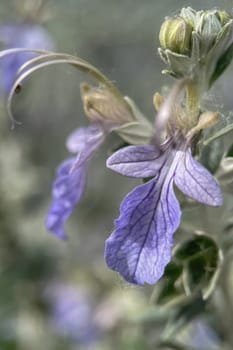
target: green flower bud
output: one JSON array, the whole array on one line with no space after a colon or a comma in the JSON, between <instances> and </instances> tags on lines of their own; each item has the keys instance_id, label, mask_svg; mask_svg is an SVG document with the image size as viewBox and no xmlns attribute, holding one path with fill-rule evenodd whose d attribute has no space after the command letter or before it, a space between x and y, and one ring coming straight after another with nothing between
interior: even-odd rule
<instances>
[{"instance_id":1,"label":"green flower bud","mask_svg":"<svg viewBox=\"0 0 233 350\"><path fill-rule=\"evenodd\" d=\"M179 16L175 16L167 19L162 25L160 31L159 38L162 49L168 49L174 52L181 54L188 54L191 49L192 39L192 32L193 28L190 22L186 22L183 18Z\"/></svg>"},{"instance_id":2,"label":"green flower bud","mask_svg":"<svg viewBox=\"0 0 233 350\"><path fill-rule=\"evenodd\" d=\"M187 8L182 8L180 12L179 16L184 19L187 23L189 23L194 27L197 11L196 11L190 7L185 7Z\"/></svg>"},{"instance_id":3,"label":"green flower bud","mask_svg":"<svg viewBox=\"0 0 233 350\"><path fill-rule=\"evenodd\" d=\"M199 15L200 13L200 17L197 21L196 28L195 28L198 33L199 33L202 44L203 54L205 54L205 50L207 53L211 48L215 41L218 35L221 31L222 27L220 20L221 19L217 16L217 12L215 10L213 11L201 11L197 14Z\"/></svg>"},{"instance_id":4,"label":"green flower bud","mask_svg":"<svg viewBox=\"0 0 233 350\"><path fill-rule=\"evenodd\" d=\"M178 79L185 78L190 78L195 81L201 91L205 91L209 89L215 80L222 74L233 58L233 19L226 11L222 11L215 9L204 11L196 11L189 7L181 9L178 16L173 17L166 19L161 28L159 37L161 46L158 50L161 58L167 66L163 73L168 74Z\"/></svg>"}]
</instances>

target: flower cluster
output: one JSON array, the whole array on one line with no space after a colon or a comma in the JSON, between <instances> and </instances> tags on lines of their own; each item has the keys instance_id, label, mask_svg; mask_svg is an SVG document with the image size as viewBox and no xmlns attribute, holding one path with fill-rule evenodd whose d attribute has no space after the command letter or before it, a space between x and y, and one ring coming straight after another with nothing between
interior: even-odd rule
<instances>
[{"instance_id":1,"label":"flower cluster","mask_svg":"<svg viewBox=\"0 0 233 350\"><path fill-rule=\"evenodd\" d=\"M160 41L161 47L159 51L160 56L167 66L163 73L169 74L175 77L180 78L189 77L197 81L200 89L205 89L210 87L216 79L220 76L231 61L233 53L233 19L227 12L218 10L196 11L189 7L182 9L178 15L166 19L161 28L160 33Z\"/></svg>"},{"instance_id":2,"label":"flower cluster","mask_svg":"<svg viewBox=\"0 0 233 350\"><path fill-rule=\"evenodd\" d=\"M180 79L167 97L155 93L154 100L155 108L158 112L153 129L151 124L138 109L132 100L127 97L123 97L116 87L97 68L76 56L34 50L40 56L28 62L27 66L22 68L21 72L11 88L9 106L16 86L36 70L53 64L67 63L91 75L100 85L94 86L81 84L81 94L84 111L91 125L74 130L68 138L66 144L68 151L76 155L63 161L58 168L52 191L52 201L46 221L47 228L60 238L65 239L65 224L82 197L85 189L88 163L110 133L115 132L131 146L120 149L107 160L107 167L123 175L142 179L146 181L127 195L121 204L119 217L115 222L115 230L106 241L105 258L108 266L122 275L128 282L141 285L145 283L153 284L163 275L165 267L170 262L174 234L180 224L181 216L181 209L174 190L174 185L186 196L197 202L212 206L220 206L222 202L221 190L213 175L199 162L195 159L195 146L202 136L202 131L218 122L219 116L218 112L203 111L201 104L201 96L220 75L231 60L233 51L232 33L233 27L233 20L227 13L215 10L209 11L195 11L189 8L182 10L177 17L166 19L160 31L161 56L168 66L170 74ZM22 54L25 50L6 50L2 55L6 62L10 54ZM17 63L17 67L23 62Z\"/></svg>"}]
</instances>

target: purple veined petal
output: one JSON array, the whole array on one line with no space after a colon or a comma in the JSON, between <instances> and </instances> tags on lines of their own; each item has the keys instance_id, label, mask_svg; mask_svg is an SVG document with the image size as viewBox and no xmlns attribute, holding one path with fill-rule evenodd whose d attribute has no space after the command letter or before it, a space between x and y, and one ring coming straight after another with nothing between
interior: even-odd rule
<instances>
[{"instance_id":1,"label":"purple veined petal","mask_svg":"<svg viewBox=\"0 0 233 350\"><path fill-rule=\"evenodd\" d=\"M180 160L179 164L177 168L174 180L177 186L184 194L197 201L208 205L215 206L222 206L222 197L221 190L219 186L213 176L198 162L192 157L191 151L189 148L183 155Z\"/></svg>"},{"instance_id":2,"label":"purple veined petal","mask_svg":"<svg viewBox=\"0 0 233 350\"><path fill-rule=\"evenodd\" d=\"M141 285L145 283L153 284L163 275L165 267L171 259L171 247L173 243L172 237L180 222L181 211L173 190L173 174L169 175L163 174L164 180L158 177L144 184L139 186L126 196L121 205L119 218L115 222L116 229L106 241L105 254L106 264L112 269L118 271L128 282Z\"/></svg>"},{"instance_id":3,"label":"purple veined petal","mask_svg":"<svg viewBox=\"0 0 233 350\"><path fill-rule=\"evenodd\" d=\"M85 189L86 182L86 178L87 164L83 164L80 168L76 169L71 175L70 170L73 165L75 158L71 158L64 161L58 168L56 178L54 182L53 187L52 193L53 197L52 203L47 216L46 222L46 226L48 230L49 230L62 239L66 239L66 235L64 230L64 226L67 220L79 202L82 196Z\"/></svg>"},{"instance_id":4,"label":"purple veined petal","mask_svg":"<svg viewBox=\"0 0 233 350\"><path fill-rule=\"evenodd\" d=\"M67 148L71 153L75 153L80 152L85 148L87 147L92 150L93 148L98 147L99 143L102 143L105 137L105 133L103 129L100 125L93 125L86 127L82 127L77 129L68 136L66 143Z\"/></svg>"},{"instance_id":5,"label":"purple veined petal","mask_svg":"<svg viewBox=\"0 0 233 350\"><path fill-rule=\"evenodd\" d=\"M94 152L98 149L105 139L105 134L104 130L101 126L97 125L92 125L88 127L83 127L76 130L69 136L67 140L66 145L69 151L73 153L78 153L75 161L70 171L72 173L85 162L90 159Z\"/></svg>"},{"instance_id":6,"label":"purple veined petal","mask_svg":"<svg viewBox=\"0 0 233 350\"><path fill-rule=\"evenodd\" d=\"M139 178L144 178L157 175L155 174L160 170L162 166L165 161L165 154L161 152L162 151L153 145L147 145L145 146L129 146L119 150L109 157L106 163L107 167L123 175L128 176Z\"/></svg>"}]
</instances>

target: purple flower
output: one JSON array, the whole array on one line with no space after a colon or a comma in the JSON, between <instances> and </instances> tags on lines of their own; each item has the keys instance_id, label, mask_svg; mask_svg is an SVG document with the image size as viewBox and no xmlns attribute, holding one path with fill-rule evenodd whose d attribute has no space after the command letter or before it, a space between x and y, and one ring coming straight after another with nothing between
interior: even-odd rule
<instances>
[{"instance_id":1,"label":"purple flower","mask_svg":"<svg viewBox=\"0 0 233 350\"><path fill-rule=\"evenodd\" d=\"M62 336L68 337L73 341L82 344L87 344L95 340L98 332L97 327L94 322L94 310L91 304L90 298L88 296L83 290L75 288L75 286L58 283L59 284L54 284L48 287L45 293L45 298L51 306L51 326Z\"/></svg>"},{"instance_id":2,"label":"purple flower","mask_svg":"<svg viewBox=\"0 0 233 350\"><path fill-rule=\"evenodd\" d=\"M158 116L156 125L161 132L168 119L166 142L161 145L157 144L158 134L149 146L129 146L114 153L107 161L107 167L126 176L141 178L154 177L150 181L137 187L125 197L120 208L120 216L115 222L116 228L106 242L105 256L107 265L121 274L128 282L141 285L145 283L153 284L163 275L165 267L171 259L171 248L173 244L173 235L180 223L181 213L180 207L175 195L173 187L174 183L184 194L197 201L212 206L220 206L222 202L221 192L217 183L210 173L199 163L193 158L190 147L192 131L197 131L198 127L194 125L184 135L183 128L185 122L181 109L177 108L177 115L174 115L174 109L168 111L173 113L173 118L169 120L166 115L168 107L166 101ZM171 100L174 107L175 95ZM172 98L168 97L168 104Z\"/></svg>"},{"instance_id":3,"label":"purple flower","mask_svg":"<svg viewBox=\"0 0 233 350\"><path fill-rule=\"evenodd\" d=\"M62 162L58 168L55 181L52 188L53 199L47 218L46 225L49 230L55 233L61 239L67 238L64 231L64 224L72 213L75 207L79 202L85 189L88 162L92 156L105 139L105 133L103 129L100 125L93 125L91 126L78 129L70 135L67 141L67 147L70 152L78 154L76 158L70 158Z\"/></svg>"},{"instance_id":4,"label":"purple flower","mask_svg":"<svg viewBox=\"0 0 233 350\"><path fill-rule=\"evenodd\" d=\"M113 131L119 132L123 135L125 134L130 138L130 132L126 127L124 131L122 127L133 124L133 127L139 123L134 118L133 113L124 99L117 97L110 91L103 87L92 87L84 83L81 87L81 93L83 101L85 113L92 123L90 126L78 129L71 134L67 141L67 148L72 153L77 153L77 157L65 160L58 168L55 182L54 182L52 191L53 197L52 203L47 216L46 225L48 229L57 235L60 239L65 239L66 235L64 230L64 226L67 220L72 213L74 209L80 201L85 189L88 163L93 155L104 141L107 134ZM139 121L143 123L141 116ZM148 132L150 132L149 125ZM139 138L142 137L140 133Z\"/></svg>"},{"instance_id":5,"label":"purple flower","mask_svg":"<svg viewBox=\"0 0 233 350\"><path fill-rule=\"evenodd\" d=\"M40 26L35 24L10 24L0 26L0 41L2 42L6 49L17 48L22 48L41 49L52 50L54 47L53 41L46 31ZM16 53L2 58L1 63L1 88L3 92L7 95L10 91L12 87L16 74L21 65L36 55L34 53L24 52L20 53Z\"/></svg>"}]
</instances>

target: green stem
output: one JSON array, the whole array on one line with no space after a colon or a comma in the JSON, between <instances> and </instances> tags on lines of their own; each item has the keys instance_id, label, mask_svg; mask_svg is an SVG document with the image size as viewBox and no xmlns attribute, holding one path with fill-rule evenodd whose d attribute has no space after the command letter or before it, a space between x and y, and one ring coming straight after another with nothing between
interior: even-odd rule
<instances>
[{"instance_id":1,"label":"green stem","mask_svg":"<svg viewBox=\"0 0 233 350\"><path fill-rule=\"evenodd\" d=\"M203 146L205 147L215 140L231 132L232 130L233 132L233 124L231 124L227 126L219 131L209 138L203 142Z\"/></svg>"}]
</instances>

